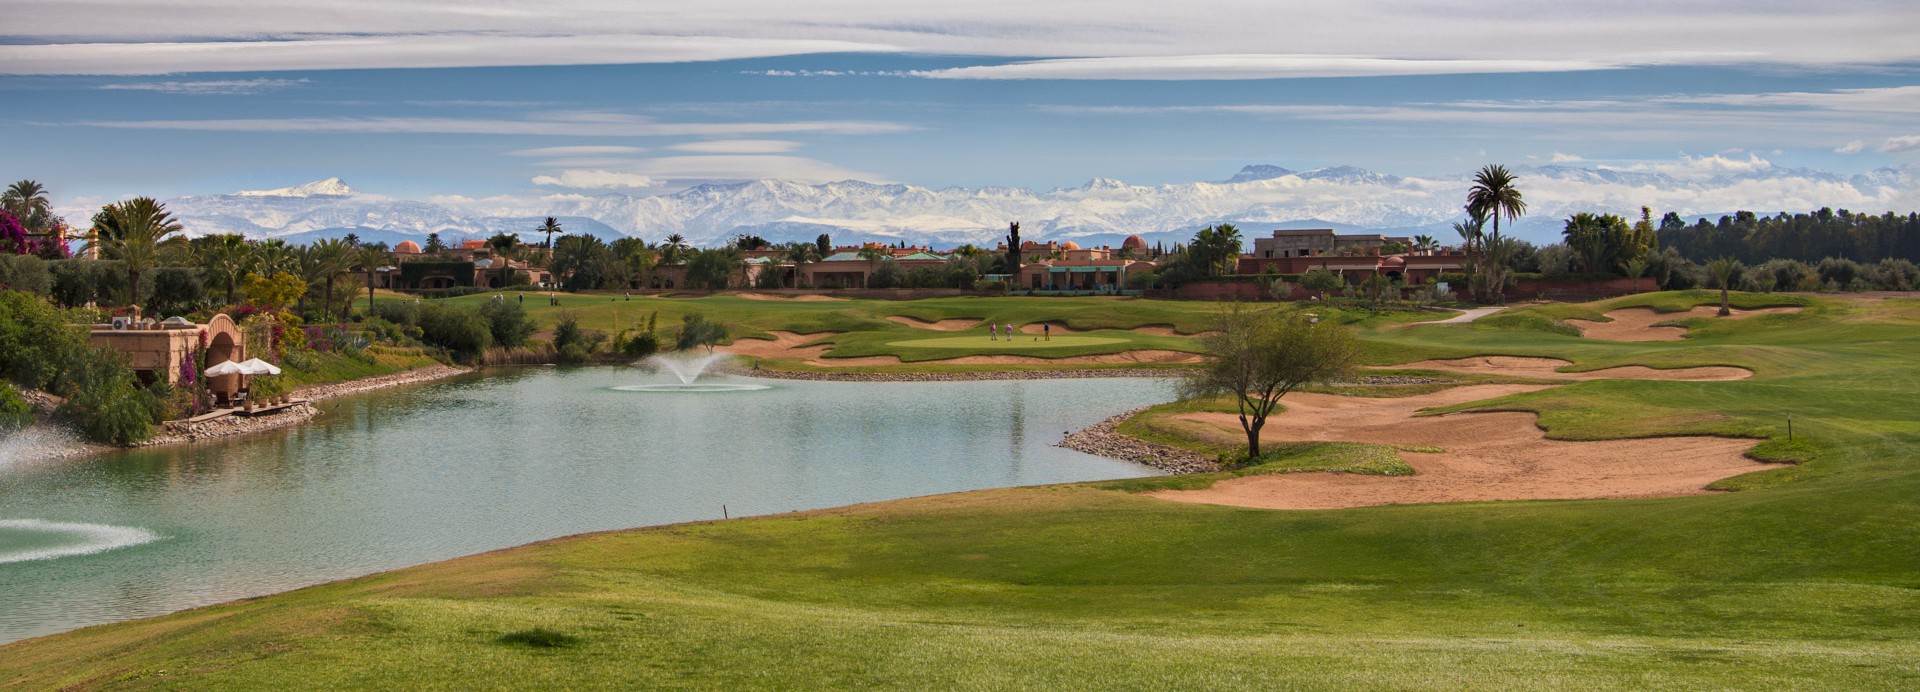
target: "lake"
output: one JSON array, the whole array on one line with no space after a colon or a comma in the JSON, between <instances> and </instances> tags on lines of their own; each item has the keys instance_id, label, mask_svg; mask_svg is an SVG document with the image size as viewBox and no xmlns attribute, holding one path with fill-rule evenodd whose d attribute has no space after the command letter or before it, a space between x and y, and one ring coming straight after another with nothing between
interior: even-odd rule
<instances>
[{"instance_id":1,"label":"lake","mask_svg":"<svg viewBox=\"0 0 1920 692\"><path fill-rule=\"evenodd\" d=\"M325 402L321 417L295 429L194 444L56 461L11 460L0 452L0 642L142 617L583 532L792 511L964 490L1152 475L1147 467L1052 447L1064 434L1128 409L1172 399L1170 380L1082 379L904 383L812 382L721 377L719 381L769 385L766 390L696 394L623 391L615 387L672 380L637 368L511 369Z\"/></svg>"}]
</instances>

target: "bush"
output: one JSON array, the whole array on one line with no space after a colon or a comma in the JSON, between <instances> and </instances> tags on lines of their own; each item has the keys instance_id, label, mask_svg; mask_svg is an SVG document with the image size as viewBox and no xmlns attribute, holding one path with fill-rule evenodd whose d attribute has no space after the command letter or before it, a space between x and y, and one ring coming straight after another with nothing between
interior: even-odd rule
<instances>
[{"instance_id":1,"label":"bush","mask_svg":"<svg viewBox=\"0 0 1920 692\"><path fill-rule=\"evenodd\" d=\"M492 344L490 322L475 310L430 304L421 307L418 316L423 342L448 350L455 359L465 362L475 362Z\"/></svg>"},{"instance_id":2,"label":"bush","mask_svg":"<svg viewBox=\"0 0 1920 692\"><path fill-rule=\"evenodd\" d=\"M153 282L150 289L145 289L147 314L159 319L169 316L186 314L200 307L205 301L205 288L198 269L183 267L158 267L150 272Z\"/></svg>"},{"instance_id":3,"label":"bush","mask_svg":"<svg viewBox=\"0 0 1920 692\"><path fill-rule=\"evenodd\" d=\"M579 326L577 316L568 311L562 314L554 332L553 344L556 350L563 350L570 346L582 341L583 333Z\"/></svg>"},{"instance_id":4,"label":"bush","mask_svg":"<svg viewBox=\"0 0 1920 692\"><path fill-rule=\"evenodd\" d=\"M584 344L575 342L562 347L558 348L556 357L559 364L574 365L582 364L591 360L591 353Z\"/></svg>"},{"instance_id":5,"label":"bush","mask_svg":"<svg viewBox=\"0 0 1920 692\"><path fill-rule=\"evenodd\" d=\"M420 306L410 301L400 301L389 300L382 302L376 302L372 307L372 316L396 325L415 326L419 323Z\"/></svg>"},{"instance_id":6,"label":"bush","mask_svg":"<svg viewBox=\"0 0 1920 692\"><path fill-rule=\"evenodd\" d=\"M155 423L163 414L161 401L147 390L139 387L133 374L118 354L108 349L84 348L69 351L60 374L54 382L54 393L67 395L67 401L56 411L57 415L71 423L89 439L98 442L120 445L130 445L150 437Z\"/></svg>"},{"instance_id":7,"label":"bush","mask_svg":"<svg viewBox=\"0 0 1920 692\"><path fill-rule=\"evenodd\" d=\"M701 346L711 347L726 338L727 334L724 326L716 322L707 321L702 313L689 313L683 319L683 325L676 343L677 350L685 350Z\"/></svg>"},{"instance_id":8,"label":"bush","mask_svg":"<svg viewBox=\"0 0 1920 692\"><path fill-rule=\"evenodd\" d=\"M520 347L536 329L535 324L517 303L504 300L484 302L479 309L480 314L487 319L490 325L490 334L495 345L508 348Z\"/></svg>"},{"instance_id":9,"label":"bush","mask_svg":"<svg viewBox=\"0 0 1920 692\"><path fill-rule=\"evenodd\" d=\"M0 438L18 431L33 423L33 411L27 401L10 385L0 384Z\"/></svg>"},{"instance_id":10,"label":"bush","mask_svg":"<svg viewBox=\"0 0 1920 692\"><path fill-rule=\"evenodd\" d=\"M50 294L52 289L52 276L44 259L30 255L0 254L0 290L10 289L45 296Z\"/></svg>"},{"instance_id":11,"label":"bush","mask_svg":"<svg viewBox=\"0 0 1920 692\"><path fill-rule=\"evenodd\" d=\"M660 345L657 335L651 332L644 332L636 335L624 342L622 351L625 356L635 359L645 358L658 352Z\"/></svg>"}]
</instances>

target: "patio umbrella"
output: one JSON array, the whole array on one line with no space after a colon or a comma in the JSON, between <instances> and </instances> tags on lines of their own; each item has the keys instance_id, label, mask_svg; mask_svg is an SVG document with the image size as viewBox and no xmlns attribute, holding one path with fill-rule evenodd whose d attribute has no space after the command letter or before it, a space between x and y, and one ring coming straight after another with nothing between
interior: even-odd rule
<instances>
[{"instance_id":1,"label":"patio umbrella","mask_svg":"<svg viewBox=\"0 0 1920 692\"><path fill-rule=\"evenodd\" d=\"M203 373L209 377L215 377L229 375L242 374L246 373L242 365L231 360L227 360L207 368Z\"/></svg>"},{"instance_id":2,"label":"patio umbrella","mask_svg":"<svg viewBox=\"0 0 1920 692\"><path fill-rule=\"evenodd\" d=\"M239 364L242 372L249 375L277 375L282 373L281 369L267 362L257 358L253 358Z\"/></svg>"}]
</instances>

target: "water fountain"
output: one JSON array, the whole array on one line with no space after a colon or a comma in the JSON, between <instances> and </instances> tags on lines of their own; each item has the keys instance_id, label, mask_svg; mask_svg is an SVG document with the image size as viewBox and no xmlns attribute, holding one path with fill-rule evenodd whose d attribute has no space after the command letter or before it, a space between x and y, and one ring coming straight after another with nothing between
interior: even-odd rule
<instances>
[{"instance_id":1,"label":"water fountain","mask_svg":"<svg viewBox=\"0 0 1920 692\"><path fill-rule=\"evenodd\" d=\"M749 391L770 389L767 385L738 383L698 382L699 378L714 364L726 358L730 354L710 352L703 355L662 354L651 357L647 362L674 375L680 383L627 385L612 387L619 391L642 392L695 393Z\"/></svg>"}]
</instances>

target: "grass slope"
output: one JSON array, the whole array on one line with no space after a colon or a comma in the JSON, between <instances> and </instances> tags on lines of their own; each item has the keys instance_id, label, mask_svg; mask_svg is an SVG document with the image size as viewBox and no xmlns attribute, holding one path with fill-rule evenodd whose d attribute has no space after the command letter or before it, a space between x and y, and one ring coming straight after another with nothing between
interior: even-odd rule
<instances>
[{"instance_id":1,"label":"grass slope","mask_svg":"<svg viewBox=\"0 0 1920 692\"><path fill-rule=\"evenodd\" d=\"M1452 325L1368 330L1369 359L1385 363L1480 353L1564 356L1583 368L1624 363L1742 365L1759 374L1739 382L1582 382L1481 407L1536 410L1552 436L1584 438L1689 431L1772 436L1763 448L1805 463L1735 479L1747 491L1667 499L1482 503L1280 512L1162 502L1090 484L984 491L814 512L575 537L147 620L97 627L0 648L0 686L226 689L272 687L419 688L527 687L1296 688L1710 688L1911 689L1920 683L1920 569L1920 495L1912 398L1920 383L1920 302L1817 300L1805 314L1714 324L1681 341L1606 345L1523 325ZM1785 412L1794 412L1796 441L1780 440Z\"/></svg>"}]
</instances>

